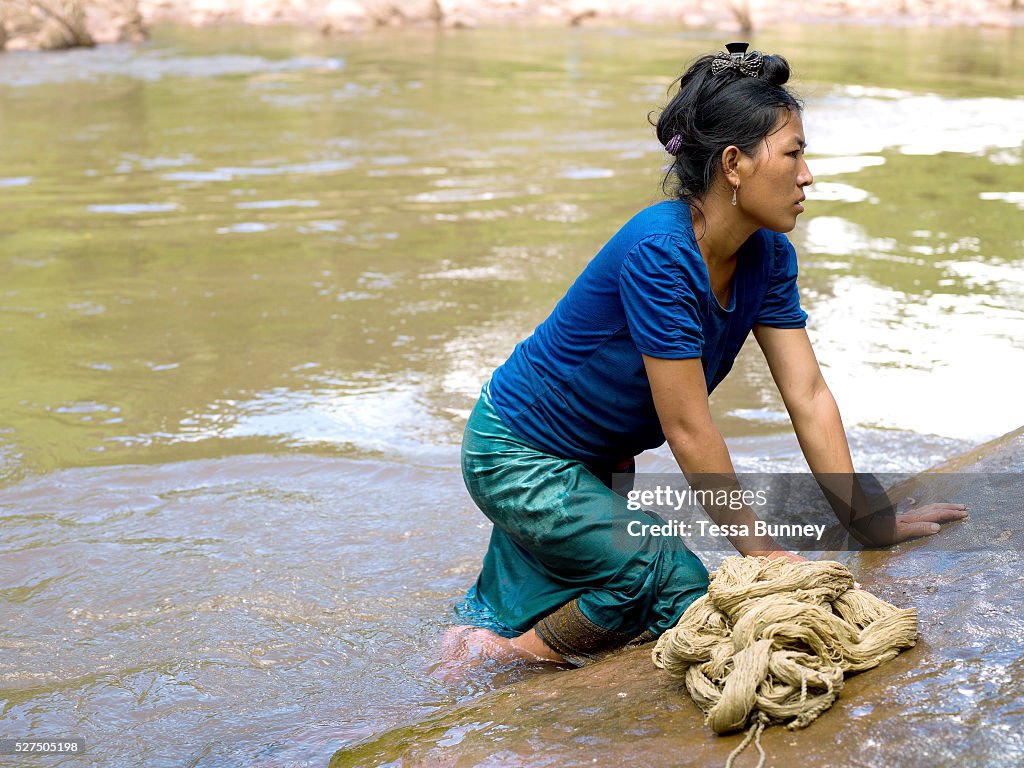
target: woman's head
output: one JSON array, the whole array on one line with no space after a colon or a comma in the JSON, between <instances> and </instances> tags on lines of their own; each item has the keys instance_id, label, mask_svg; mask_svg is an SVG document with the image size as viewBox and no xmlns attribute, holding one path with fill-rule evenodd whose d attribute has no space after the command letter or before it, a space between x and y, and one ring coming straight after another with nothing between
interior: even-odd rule
<instances>
[{"instance_id":1,"label":"woman's head","mask_svg":"<svg viewBox=\"0 0 1024 768\"><path fill-rule=\"evenodd\" d=\"M785 86L790 74L789 65L782 56L745 53L746 43L728 45L730 52L703 56L696 60L679 79L679 91L662 111L656 123L658 139L676 159L665 179L666 187L673 186L675 196L699 210L716 185L726 190L737 185L725 177L732 171L723 165L723 155L730 146L738 149L741 157L756 160L766 145L766 140L800 115L802 104Z\"/></svg>"}]
</instances>

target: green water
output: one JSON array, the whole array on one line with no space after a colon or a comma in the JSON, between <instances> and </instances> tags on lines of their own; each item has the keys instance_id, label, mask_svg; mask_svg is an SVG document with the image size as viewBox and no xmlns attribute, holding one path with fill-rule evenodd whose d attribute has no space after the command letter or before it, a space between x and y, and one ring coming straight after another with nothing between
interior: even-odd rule
<instances>
[{"instance_id":1,"label":"green water","mask_svg":"<svg viewBox=\"0 0 1024 768\"><path fill-rule=\"evenodd\" d=\"M294 30L159 30L146 46L0 56L0 521L0 602L14 619L0 635L4 733L58 730L104 744L124 763L175 764L248 764L269 742L289 744L306 760L453 699L424 675L451 605L473 580L487 536L456 471L460 429L483 380L551 308L587 261L630 215L659 198L665 156L646 121L687 59L720 45L715 36L662 29L612 28L390 32L329 40ZM801 259L801 289L816 350L845 417L860 467L911 472L1024 423L1018 383L1024 370L1024 56L1020 31L839 29L816 27L765 32L753 45L789 56L802 95L815 184L793 238ZM743 470L800 468L799 453L759 352L748 347L712 403ZM668 454L657 453L647 463L664 471ZM397 676L385 659L407 659Z\"/></svg>"}]
</instances>

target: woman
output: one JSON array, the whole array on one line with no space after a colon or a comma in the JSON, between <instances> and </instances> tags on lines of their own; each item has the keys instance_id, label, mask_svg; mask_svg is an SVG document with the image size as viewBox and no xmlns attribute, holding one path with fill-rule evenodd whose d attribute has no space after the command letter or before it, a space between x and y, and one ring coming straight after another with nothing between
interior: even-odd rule
<instances>
[{"instance_id":1,"label":"woman","mask_svg":"<svg viewBox=\"0 0 1024 768\"><path fill-rule=\"evenodd\" d=\"M804 456L816 476L852 477L853 465L838 408L823 378L804 328L807 316L798 302L796 255L786 236L803 210L804 188L814 181L804 158L805 143L800 102L785 88L790 68L783 57L749 52L745 43L733 43L723 52L698 58L679 80L679 90L657 120L657 136L673 159L676 197L652 206L634 216L593 259L550 315L493 375L468 421L463 444L463 474L472 498L494 525L481 573L466 602L481 627L455 627L445 640L450 657L585 663L604 651L664 633L708 586L707 570L679 537L623 536L632 521L661 522L652 512L632 511L611 486L611 474L631 468L633 457L666 441L687 478L714 476L735 487L734 469L726 444L711 418L707 397L728 372L747 335L753 330L788 410ZM966 516L961 505L929 505L898 521L891 542L933 533L933 523ZM729 538L741 554L804 559L779 548L769 537ZM754 521L747 507L729 522ZM706 509L718 521L723 510Z\"/></svg>"}]
</instances>

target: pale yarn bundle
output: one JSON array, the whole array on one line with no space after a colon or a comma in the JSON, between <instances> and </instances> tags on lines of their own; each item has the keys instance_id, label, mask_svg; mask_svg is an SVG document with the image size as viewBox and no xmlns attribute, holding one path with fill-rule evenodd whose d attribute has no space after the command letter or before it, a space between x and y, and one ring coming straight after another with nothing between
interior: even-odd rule
<instances>
[{"instance_id":1,"label":"pale yarn bundle","mask_svg":"<svg viewBox=\"0 0 1024 768\"><path fill-rule=\"evenodd\" d=\"M711 577L708 592L687 609L676 626L660 637L652 653L655 665L684 680L688 691L706 715L704 722L720 735L751 725L751 731L726 764L755 737L763 759L758 737L766 724L786 721L789 729L803 728L833 704L842 689L845 674L869 669L895 657L901 650L914 645L917 633L916 611L898 608L860 589L855 589L852 575L844 565L835 561L794 562L784 558L728 557Z\"/></svg>"}]
</instances>

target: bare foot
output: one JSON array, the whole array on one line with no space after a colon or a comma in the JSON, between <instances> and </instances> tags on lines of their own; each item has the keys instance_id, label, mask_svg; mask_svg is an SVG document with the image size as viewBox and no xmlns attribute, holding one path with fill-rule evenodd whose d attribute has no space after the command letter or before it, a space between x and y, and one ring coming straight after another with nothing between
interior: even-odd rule
<instances>
[{"instance_id":1,"label":"bare foot","mask_svg":"<svg viewBox=\"0 0 1024 768\"><path fill-rule=\"evenodd\" d=\"M492 660L502 663L509 663L520 658L510 640L484 628L465 625L450 628L443 637L441 647L442 661L470 663Z\"/></svg>"},{"instance_id":2,"label":"bare foot","mask_svg":"<svg viewBox=\"0 0 1024 768\"><path fill-rule=\"evenodd\" d=\"M546 647L532 630L517 638L505 638L487 629L474 626L463 625L450 628L445 634L441 643L441 662L432 669L435 676L450 681L460 678L469 670L490 660L501 665L520 663L562 662L562 658Z\"/></svg>"}]
</instances>

